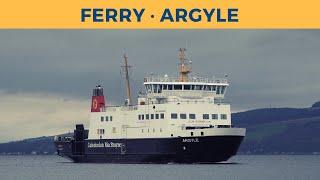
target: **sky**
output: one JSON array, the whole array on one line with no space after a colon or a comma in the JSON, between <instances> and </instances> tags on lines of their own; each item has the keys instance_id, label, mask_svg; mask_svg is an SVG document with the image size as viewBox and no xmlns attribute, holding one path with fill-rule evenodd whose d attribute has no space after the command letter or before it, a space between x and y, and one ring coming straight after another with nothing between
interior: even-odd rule
<instances>
[{"instance_id":1,"label":"sky","mask_svg":"<svg viewBox=\"0 0 320 180\"><path fill-rule=\"evenodd\" d=\"M308 107L320 99L320 31L314 30L0 30L0 142L16 140L33 137L60 134L71 131L76 123L83 123L88 126L92 88L99 83L103 84L107 105L123 104L125 95L123 74L120 73L120 67L123 62L123 53L128 56L129 63L132 67L130 75L134 94L142 90L143 77L152 74L167 74L171 76L177 76L178 52L179 47L187 48L187 57L193 61L193 74L207 76L223 77L227 73L230 84L226 97L226 101L230 102L233 112L266 107Z\"/></svg>"}]
</instances>

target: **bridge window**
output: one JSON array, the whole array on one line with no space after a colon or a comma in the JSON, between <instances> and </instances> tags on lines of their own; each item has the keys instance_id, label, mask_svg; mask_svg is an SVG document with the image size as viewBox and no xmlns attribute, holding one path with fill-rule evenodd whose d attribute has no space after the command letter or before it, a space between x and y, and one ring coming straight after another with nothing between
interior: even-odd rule
<instances>
[{"instance_id":1,"label":"bridge window","mask_svg":"<svg viewBox=\"0 0 320 180\"><path fill-rule=\"evenodd\" d=\"M161 93L162 91L162 85L157 85L157 93Z\"/></svg>"},{"instance_id":2,"label":"bridge window","mask_svg":"<svg viewBox=\"0 0 320 180\"><path fill-rule=\"evenodd\" d=\"M205 91L209 91L210 89L208 85L205 85L204 88Z\"/></svg>"},{"instance_id":3,"label":"bridge window","mask_svg":"<svg viewBox=\"0 0 320 180\"><path fill-rule=\"evenodd\" d=\"M214 120L218 119L218 114L212 114L212 119Z\"/></svg>"},{"instance_id":4,"label":"bridge window","mask_svg":"<svg viewBox=\"0 0 320 180\"><path fill-rule=\"evenodd\" d=\"M154 119L154 114L151 114L151 118L149 119Z\"/></svg>"},{"instance_id":5,"label":"bridge window","mask_svg":"<svg viewBox=\"0 0 320 180\"><path fill-rule=\"evenodd\" d=\"M203 119L209 119L209 114L203 114Z\"/></svg>"},{"instance_id":6,"label":"bridge window","mask_svg":"<svg viewBox=\"0 0 320 180\"><path fill-rule=\"evenodd\" d=\"M185 114L180 114L180 119L186 119L187 117L187 115Z\"/></svg>"},{"instance_id":7,"label":"bridge window","mask_svg":"<svg viewBox=\"0 0 320 180\"><path fill-rule=\"evenodd\" d=\"M220 94L220 87L222 86L217 86L217 89L216 94Z\"/></svg>"},{"instance_id":8,"label":"bridge window","mask_svg":"<svg viewBox=\"0 0 320 180\"><path fill-rule=\"evenodd\" d=\"M101 122L105 121L104 120L104 117L102 115L101 117Z\"/></svg>"},{"instance_id":9,"label":"bridge window","mask_svg":"<svg viewBox=\"0 0 320 180\"><path fill-rule=\"evenodd\" d=\"M172 86L174 85L168 85L168 90L172 90L173 89Z\"/></svg>"},{"instance_id":10,"label":"bridge window","mask_svg":"<svg viewBox=\"0 0 320 180\"><path fill-rule=\"evenodd\" d=\"M174 85L174 90L182 90L182 85Z\"/></svg>"},{"instance_id":11,"label":"bridge window","mask_svg":"<svg viewBox=\"0 0 320 180\"><path fill-rule=\"evenodd\" d=\"M164 119L164 113L161 113L160 115L160 119Z\"/></svg>"},{"instance_id":12,"label":"bridge window","mask_svg":"<svg viewBox=\"0 0 320 180\"><path fill-rule=\"evenodd\" d=\"M155 114L155 119L159 119L159 114Z\"/></svg>"},{"instance_id":13,"label":"bridge window","mask_svg":"<svg viewBox=\"0 0 320 180\"><path fill-rule=\"evenodd\" d=\"M221 94L224 94L226 87L227 86L222 86L221 89Z\"/></svg>"},{"instance_id":14,"label":"bridge window","mask_svg":"<svg viewBox=\"0 0 320 180\"><path fill-rule=\"evenodd\" d=\"M202 86L200 85L196 85L195 88L195 90L201 90L202 88Z\"/></svg>"},{"instance_id":15,"label":"bridge window","mask_svg":"<svg viewBox=\"0 0 320 180\"><path fill-rule=\"evenodd\" d=\"M167 90L168 85L163 85L163 90Z\"/></svg>"},{"instance_id":16,"label":"bridge window","mask_svg":"<svg viewBox=\"0 0 320 180\"><path fill-rule=\"evenodd\" d=\"M171 119L177 119L178 115L177 117L177 113L171 113Z\"/></svg>"},{"instance_id":17,"label":"bridge window","mask_svg":"<svg viewBox=\"0 0 320 180\"><path fill-rule=\"evenodd\" d=\"M195 119L196 117L196 115L194 114L189 114L189 119Z\"/></svg>"},{"instance_id":18,"label":"bridge window","mask_svg":"<svg viewBox=\"0 0 320 180\"><path fill-rule=\"evenodd\" d=\"M215 91L216 91L216 86L213 86L212 90Z\"/></svg>"},{"instance_id":19,"label":"bridge window","mask_svg":"<svg viewBox=\"0 0 320 180\"><path fill-rule=\"evenodd\" d=\"M146 114L146 120L150 119L149 118L149 114Z\"/></svg>"},{"instance_id":20,"label":"bridge window","mask_svg":"<svg viewBox=\"0 0 320 180\"><path fill-rule=\"evenodd\" d=\"M191 86L190 88L190 85L184 85L184 90L190 90Z\"/></svg>"},{"instance_id":21,"label":"bridge window","mask_svg":"<svg viewBox=\"0 0 320 180\"><path fill-rule=\"evenodd\" d=\"M152 85L148 84L149 85L146 85L147 92L152 92Z\"/></svg>"},{"instance_id":22,"label":"bridge window","mask_svg":"<svg viewBox=\"0 0 320 180\"><path fill-rule=\"evenodd\" d=\"M227 114L221 114L221 119L225 119L223 120L227 119Z\"/></svg>"},{"instance_id":23,"label":"bridge window","mask_svg":"<svg viewBox=\"0 0 320 180\"><path fill-rule=\"evenodd\" d=\"M155 86L158 86L154 84L152 85L153 91L153 93L156 93L157 91L157 87Z\"/></svg>"}]
</instances>

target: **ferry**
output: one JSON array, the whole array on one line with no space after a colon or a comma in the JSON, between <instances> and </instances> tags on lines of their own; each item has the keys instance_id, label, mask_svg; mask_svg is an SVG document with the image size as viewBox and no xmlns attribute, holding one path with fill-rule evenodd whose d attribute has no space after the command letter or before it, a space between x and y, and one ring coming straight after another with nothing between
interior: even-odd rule
<instances>
[{"instance_id":1,"label":"ferry","mask_svg":"<svg viewBox=\"0 0 320 180\"><path fill-rule=\"evenodd\" d=\"M85 128L83 124L77 124L73 134L56 136L54 140L58 155L69 159L77 163L155 163L159 164L174 163L214 163L224 161L235 155L246 133L246 129L234 127L231 120L230 104L223 102L229 83L226 75L222 78L192 76L192 62L187 59L184 48L179 48L179 55L178 76L174 77L154 75L146 76L143 83L145 92L139 93L137 104L133 104L131 94L128 59L125 55L123 68L125 77L126 89L126 97L124 105L118 106L111 106L106 103L102 85L98 85L93 89L89 129Z\"/></svg>"}]
</instances>

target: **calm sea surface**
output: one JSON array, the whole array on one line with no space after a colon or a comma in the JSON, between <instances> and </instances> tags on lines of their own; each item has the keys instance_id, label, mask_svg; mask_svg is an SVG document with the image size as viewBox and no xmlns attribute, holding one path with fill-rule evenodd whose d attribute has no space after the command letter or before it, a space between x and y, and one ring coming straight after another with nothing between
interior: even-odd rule
<instances>
[{"instance_id":1,"label":"calm sea surface","mask_svg":"<svg viewBox=\"0 0 320 180\"><path fill-rule=\"evenodd\" d=\"M272 180L320 180L320 156L314 155L307 156L301 155L284 156L280 155L272 156L248 156L240 155L231 159L226 163L207 165L179 165L175 164L161 165L132 165L110 164L77 164L71 163L67 160L56 156L0 156L0 180L7 180L25 179L30 180L42 180L46 179L51 180L102 180L123 179L138 180L143 179L147 180L151 179L168 180L172 179L193 180L211 179L222 180Z\"/></svg>"}]
</instances>

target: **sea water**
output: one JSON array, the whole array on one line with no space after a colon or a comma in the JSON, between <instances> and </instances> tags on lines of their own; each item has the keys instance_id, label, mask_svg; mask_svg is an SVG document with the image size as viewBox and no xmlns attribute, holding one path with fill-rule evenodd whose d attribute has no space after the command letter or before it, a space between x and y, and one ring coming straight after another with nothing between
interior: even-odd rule
<instances>
[{"instance_id":1,"label":"sea water","mask_svg":"<svg viewBox=\"0 0 320 180\"><path fill-rule=\"evenodd\" d=\"M320 180L320 155L239 155L234 157L227 162L222 163L202 165L203 164L111 164L79 164L73 163L66 159L56 156L47 155L49 156L0 156L0 180L17 180L21 179L32 180L109 180L117 179L126 180L148 180L152 179L159 180L212 180L212 179L219 180Z\"/></svg>"}]
</instances>

